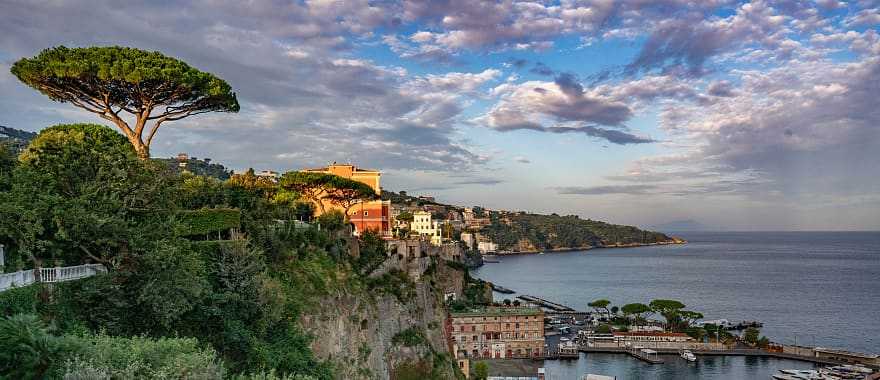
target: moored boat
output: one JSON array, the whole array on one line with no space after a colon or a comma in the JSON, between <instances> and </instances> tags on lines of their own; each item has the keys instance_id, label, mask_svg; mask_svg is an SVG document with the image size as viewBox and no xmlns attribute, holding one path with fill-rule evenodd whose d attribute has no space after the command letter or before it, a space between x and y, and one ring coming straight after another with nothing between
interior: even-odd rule
<instances>
[{"instance_id":1,"label":"moored boat","mask_svg":"<svg viewBox=\"0 0 880 380\"><path fill-rule=\"evenodd\" d=\"M691 362L695 362L696 360L696 356L689 350L684 350L680 352L680 357L686 360Z\"/></svg>"}]
</instances>

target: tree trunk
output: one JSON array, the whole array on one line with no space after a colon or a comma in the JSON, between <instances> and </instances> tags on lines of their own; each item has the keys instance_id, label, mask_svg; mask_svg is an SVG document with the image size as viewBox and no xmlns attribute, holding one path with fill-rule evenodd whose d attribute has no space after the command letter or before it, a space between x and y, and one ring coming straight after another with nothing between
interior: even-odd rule
<instances>
[{"instance_id":1,"label":"tree trunk","mask_svg":"<svg viewBox=\"0 0 880 380\"><path fill-rule=\"evenodd\" d=\"M149 146L141 142L132 141L133 146L136 152L139 159L144 160L148 160L150 157Z\"/></svg>"}]
</instances>

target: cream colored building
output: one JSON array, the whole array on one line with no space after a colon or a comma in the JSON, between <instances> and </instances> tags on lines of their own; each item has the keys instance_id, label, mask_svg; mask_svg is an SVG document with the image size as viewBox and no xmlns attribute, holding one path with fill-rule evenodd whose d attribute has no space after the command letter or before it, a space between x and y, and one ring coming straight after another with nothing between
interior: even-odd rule
<instances>
[{"instance_id":1,"label":"cream colored building","mask_svg":"<svg viewBox=\"0 0 880 380\"><path fill-rule=\"evenodd\" d=\"M436 221L434 221L430 212L422 211L417 211L413 213L413 220L410 225L410 230L423 236L428 237L433 245L440 245L442 242L442 232L440 224Z\"/></svg>"}]
</instances>

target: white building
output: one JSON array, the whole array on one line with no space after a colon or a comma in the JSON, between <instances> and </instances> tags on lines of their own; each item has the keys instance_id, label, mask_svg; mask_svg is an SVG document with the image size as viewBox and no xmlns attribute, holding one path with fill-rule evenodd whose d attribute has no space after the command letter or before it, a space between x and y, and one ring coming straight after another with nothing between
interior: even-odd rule
<instances>
[{"instance_id":1,"label":"white building","mask_svg":"<svg viewBox=\"0 0 880 380\"><path fill-rule=\"evenodd\" d=\"M478 250L482 253L489 253L496 252L497 250L497 244L493 242L483 241L482 241L478 243Z\"/></svg>"},{"instance_id":2,"label":"white building","mask_svg":"<svg viewBox=\"0 0 880 380\"><path fill-rule=\"evenodd\" d=\"M430 212L422 211L417 211L413 213L413 220L410 226L411 231L416 232L421 235L430 238L431 243L435 245L440 245L442 242L442 233L440 224L432 219L432 215Z\"/></svg>"},{"instance_id":3,"label":"white building","mask_svg":"<svg viewBox=\"0 0 880 380\"><path fill-rule=\"evenodd\" d=\"M468 249L475 249L476 247L476 238L473 233L464 232L462 233L461 234L461 241L464 242Z\"/></svg>"}]
</instances>

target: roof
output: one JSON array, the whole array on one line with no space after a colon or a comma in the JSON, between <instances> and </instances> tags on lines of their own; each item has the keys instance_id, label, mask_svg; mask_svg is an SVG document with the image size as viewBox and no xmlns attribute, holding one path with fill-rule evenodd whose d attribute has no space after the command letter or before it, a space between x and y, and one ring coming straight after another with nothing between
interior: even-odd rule
<instances>
[{"instance_id":1,"label":"roof","mask_svg":"<svg viewBox=\"0 0 880 380\"><path fill-rule=\"evenodd\" d=\"M539 308L523 307L486 307L463 312L450 312L450 316L455 317L472 317L495 316L511 316L534 315L543 315L543 310Z\"/></svg>"},{"instance_id":2,"label":"roof","mask_svg":"<svg viewBox=\"0 0 880 380\"><path fill-rule=\"evenodd\" d=\"M320 172L329 171L331 166L348 166L352 167L353 173L379 173L378 170L360 168L354 165L348 164L335 164L323 167L307 169L303 169L303 171L310 172Z\"/></svg>"}]
</instances>

